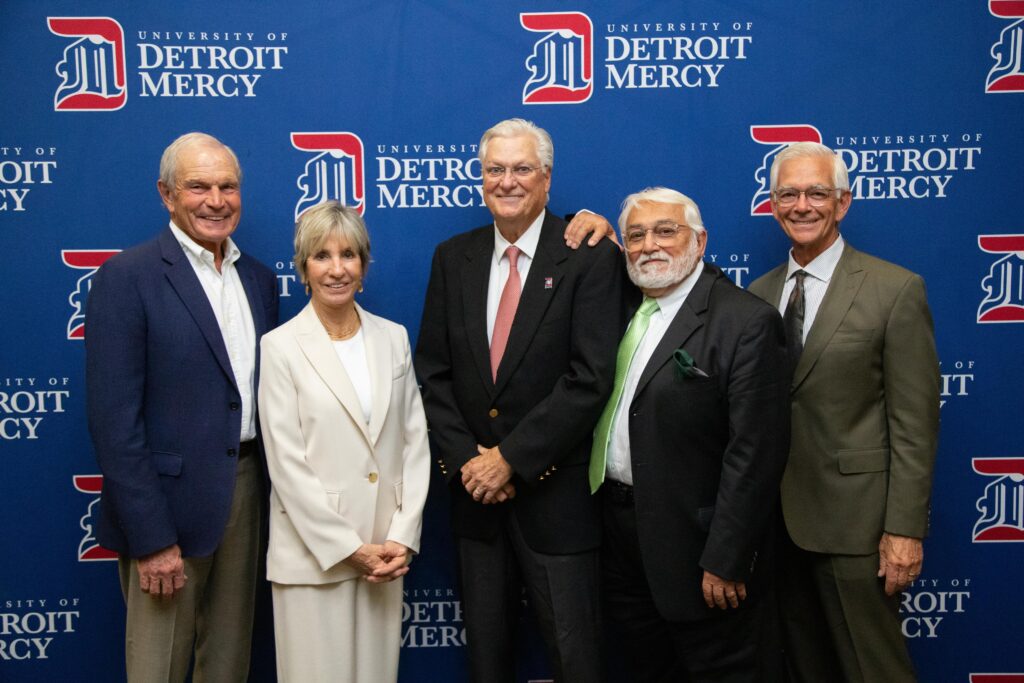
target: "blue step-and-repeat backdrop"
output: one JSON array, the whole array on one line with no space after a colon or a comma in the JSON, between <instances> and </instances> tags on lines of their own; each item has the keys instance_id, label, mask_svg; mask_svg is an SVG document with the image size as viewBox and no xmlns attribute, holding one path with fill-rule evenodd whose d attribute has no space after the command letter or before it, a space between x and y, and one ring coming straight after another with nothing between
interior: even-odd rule
<instances>
[{"instance_id":1,"label":"blue step-and-repeat backdrop","mask_svg":"<svg viewBox=\"0 0 1024 683\"><path fill-rule=\"evenodd\" d=\"M236 149L244 170L244 214L236 241L278 273L284 320L306 302L290 261L293 221L304 208L330 197L360 208L370 227L374 262L361 302L371 311L401 322L416 336L433 246L448 236L487 222L476 152L481 131L506 116L529 117L552 132L556 150L550 206L560 214L586 207L614 217L624 195L655 183L677 188L698 201L709 229L707 256L743 286L784 259L788 243L767 209L767 169L775 152L790 141L817 140L837 149L850 167L855 200L842 231L852 245L921 273L927 282L942 364L942 425L924 573L902 600L903 625L923 682L1024 681L1022 569L1024 557L1024 441L1021 437L1024 323L1024 0L830 2L738 0L618 2L263 1L246 3L5 0L0 8L0 282L0 675L3 681L109 681L123 678L123 603L112 558L93 538L92 521L102 483L86 430L83 340L89 329L83 310L93 273L111 254L149 238L168 223L155 186L159 155L172 138L191 130L208 131ZM444 491L435 481L427 511L422 552L406 582L401 681L462 681L464 640ZM253 680L273 681L272 646L263 611ZM522 681L548 679L535 637L524 645Z\"/></svg>"}]
</instances>

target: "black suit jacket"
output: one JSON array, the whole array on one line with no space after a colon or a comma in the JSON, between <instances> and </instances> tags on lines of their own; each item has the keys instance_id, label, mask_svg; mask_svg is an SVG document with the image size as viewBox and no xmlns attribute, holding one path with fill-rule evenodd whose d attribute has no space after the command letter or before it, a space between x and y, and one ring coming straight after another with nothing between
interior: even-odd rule
<instances>
[{"instance_id":1,"label":"black suit jacket","mask_svg":"<svg viewBox=\"0 0 1024 683\"><path fill-rule=\"evenodd\" d=\"M499 530L504 516L513 509L527 544L536 551L552 554L581 552L599 546L601 525L586 481L592 430L610 393L614 375L615 354L624 322L612 302L621 301L624 275L620 253L610 241L572 251L562 240L565 222L548 212L543 221L538 247L528 274L496 382L492 380L486 326L487 289L494 245L493 224L457 236L439 245L434 255L414 364L420 377L434 456L450 486L455 534L475 539L491 539ZM510 503L485 505L473 501L462 486L460 468L477 454L477 445L498 446L513 469L517 495Z\"/></svg>"},{"instance_id":2,"label":"black suit jacket","mask_svg":"<svg viewBox=\"0 0 1024 683\"><path fill-rule=\"evenodd\" d=\"M746 582L751 595L768 579L765 553L788 448L789 419L785 340L781 318L776 309L734 285L717 267L707 264L646 365L630 405L629 431L637 527L643 563L656 606L664 618L675 621L697 619L709 614L700 589L704 569L726 579ZM707 377L685 373L674 358L676 349L684 349Z\"/></svg>"}]
</instances>

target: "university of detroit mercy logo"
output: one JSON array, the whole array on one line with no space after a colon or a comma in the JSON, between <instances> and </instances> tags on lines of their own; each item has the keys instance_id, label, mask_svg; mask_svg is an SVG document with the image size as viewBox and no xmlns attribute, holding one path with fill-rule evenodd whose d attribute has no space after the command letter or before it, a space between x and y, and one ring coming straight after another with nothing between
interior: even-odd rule
<instances>
[{"instance_id":1,"label":"university of detroit mercy logo","mask_svg":"<svg viewBox=\"0 0 1024 683\"><path fill-rule=\"evenodd\" d=\"M993 263L987 276L982 279L981 286L986 293L986 297L979 306L977 317L977 323L1024 323L1024 233L1014 235L978 235L978 246L984 252L1003 255Z\"/></svg>"},{"instance_id":2,"label":"university of detroit mercy logo","mask_svg":"<svg viewBox=\"0 0 1024 683\"><path fill-rule=\"evenodd\" d=\"M297 186L303 193L295 207L295 220L306 210L325 201L333 199L363 214L365 208L364 177L364 149L362 141L357 135L347 132L292 132L291 137L292 146L297 150L317 153L305 163L304 172L297 178Z\"/></svg>"},{"instance_id":3,"label":"university of detroit mercy logo","mask_svg":"<svg viewBox=\"0 0 1024 683\"><path fill-rule=\"evenodd\" d=\"M972 458L972 467L975 473L985 476L997 478L985 487L982 497L977 500L976 507L982 516L975 524L972 535L973 542L1024 542L1024 457L994 458Z\"/></svg>"},{"instance_id":4,"label":"university of detroit mercy logo","mask_svg":"<svg viewBox=\"0 0 1024 683\"><path fill-rule=\"evenodd\" d=\"M123 29L117 21L108 17L48 17L49 30L55 35L77 39L64 48L63 59L56 66L56 72L62 79L54 98L55 111L106 111L122 109L127 99L125 46Z\"/></svg>"},{"instance_id":5,"label":"university of detroit mercy logo","mask_svg":"<svg viewBox=\"0 0 1024 683\"><path fill-rule=\"evenodd\" d=\"M985 93L1019 93L1024 92L1024 35L1024 0L989 0L989 12L996 17L1015 20L1000 32L999 40L991 47L990 54L996 63L989 72L986 81Z\"/></svg>"},{"instance_id":6,"label":"university of detroit mercy logo","mask_svg":"<svg viewBox=\"0 0 1024 683\"><path fill-rule=\"evenodd\" d=\"M822 142L822 136L816 127L808 124L791 124L787 125L750 125L750 134L752 139L760 144L771 145L771 149L765 154L761 165L755 172L754 177L759 183L759 189L755 192L751 205L751 216L771 215L770 196L770 169L774 156L787 145L798 142Z\"/></svg>"},{"instance_id":7,"label":"university of detroit mercy logo","mask_svg":"<svg viewBox=\"0 0 1024 683\"><path fill-rule=\"evenodd\" d=\"M71 268L87 271L77 281L75 286L68 298L68 302L73 311L67 325L67 340L82 340L85 336L85 300L91 286L92 278L103 263L112 256L122 250L61 250L62 263Z\"/></svg>"},{"instance_id":8,"label":"university of detroit mercy logo","mask_svg":"<svg viewBox=\"0 0 1024 683\"><path fill-rule=\"evenodd\" d=\"M78 558L79 562L113 560L117 559L117 553L99 546L94 534L94 513L98 513L99 495L102 489L103 475L73 475L73 483L76 490L92 497L85 514L81 518L79 524L85 534L80 542L78 550Z\"/></svg>"},{"instance_id":9,"label":"university of detroit mercy logo","mask_svg":"<svg viewBox=\"0 0 1024 683\"><path fill-rule=\"evenodd\" d=\"M587 101L591 96L593 89L593 34L592 23L587 15L579 12L552 12L548 13L520 13L520 25L527 30L545 34L534 43L532 54L524 62L531 75L524 86L522 100L523 104L577 104Z\"/></svg>"}]
</instances>

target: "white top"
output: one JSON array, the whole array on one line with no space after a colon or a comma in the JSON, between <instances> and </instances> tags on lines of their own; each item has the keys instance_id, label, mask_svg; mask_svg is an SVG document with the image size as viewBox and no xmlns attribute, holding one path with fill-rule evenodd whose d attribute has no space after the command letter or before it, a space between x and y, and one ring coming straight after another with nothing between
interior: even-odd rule
<instances>
[{"instance_id":1,"label":"white top","mask_svg":"<svg viewBox=\"0 0 1024 683\"><path fill-rule=\"evenodd\" d=\"M788 261L787 278L783 288L782 296L778 306L780 312L783 316L796 281L792 276L797 270L804 270L807 274L804 280L805 309L801 343L806 343L806 339L815 319L818 310L827 290L829 282L840 259L844 248L844 241L840 235L834 243L805 266L801 266L794 260L791 250Z\"/></svg>"},{"instance_id":2,"label":"white top","mask_svg":"<svg viewBox=\"0 0 1024 683\"><path fill-rule=\"evenodd\" d=\"M494 327L501 295L510 272L510 263L504 251L513 244L506 240L495 225L494 230L494 249L488 282L487 303L487 327L488 345L492 340ZM517 260L517 269L520 275L521 290L524 285L538 245L542 225L546 210L542 212L514 244L521 252Z\"/></svg>"},{"instance_id":3,"label":"white top","mask_svg":"<svg viewBox=\"0 0 1024 683\"><path fill-rule=\"evenodd\" d=\"M704 264L700 260L692 273L683 280L680 285L666 295L656 298L660 309L652 314L649 325L637 348L624 381L623 392L612 423L606 462L607 478L629 485L633 484L631 465L629 430L629 412L628 407L632 402L639 380L653 353L704 269Z\"/></svg>"},{"instance_id":4,"label":"white top","mask_svg":"<svg viewBox=\"0 0 1024 683\"><path fill-rule=\"evenodd\" d=\"M346 340L332 341L336 353L358 397L363 414L364 422L369 425L372 412L372 386L364 339L363 330L361 326L354 336Z\"/></svg>"},{"instance_id":5,"label":"white top","mask_svg":"<svg viewBox=\"0 0 1024 683\"><path fill-rule=\"evenodd\" d=\"M256 341L254 324L247 298L235 265L241 254L239 249L229 236L224 243L224 254L220 272L216 268L213 253L198 244L171 221L170 229L181 246L198 278L213 310L221 333L241 400L240 441L247 441L256 438L254 415L254 377L256 354Z\"/></svg>"}]
</instances>

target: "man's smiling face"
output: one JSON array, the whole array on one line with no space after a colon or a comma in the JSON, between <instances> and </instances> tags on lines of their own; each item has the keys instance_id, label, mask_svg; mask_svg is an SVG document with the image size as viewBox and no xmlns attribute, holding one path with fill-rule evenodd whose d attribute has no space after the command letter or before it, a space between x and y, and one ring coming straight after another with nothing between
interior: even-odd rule
<instances>
[{"instance_id":1,"label":"man's smiling face","mask_svg":"<svg viewBox=\"0 0 1024 683\"><path fill-rule=\"evenodd\" d=\"M794 257L800 265L806 265L835 242L839 233L839 223L845 217L852 199L849 192L843 192L839 198L834 191L829 199L823 206L813 207L805 194L801 194L796 203L785 207L778 206L773 197L772 208L774 216L791 241ZM801 156L785 160L779 165L776 191L785 188L803 191L816 187L823 188L834 188L832 160L828 157L818 156Z\"/></svg>"},{"instance_id":2,"label":"man's smiling face","mask_svg":"<svg viewBox=\"0 0 1024 683\"><path fill-rule=\"evenodd\" d=\"M174 223L194 241L216 254L224 242L236 229L241 215L241 200L239 172L230 154L224 148L211 144L200 143L185 147L178 154L173 188L168 187L162 182L158 182L160 193Z\"/></svg>"},{"instance_id":3,"label":"man's smiling face","mask_svg":"<svg viewBox=\"0 0 1024 683\"><path fill-rule=\"evenodd\" d=\"M524 230L532 223L545 207L551 182L551 170L543 167L537 153L536 142L530 134L511 137L494 137L488 143L485 158L482 163L482 168L502 167L508 171L500 178L490 178L484 171L483 184L484 200L500 229L507 226L513 231ZM522 166L537 169L525 177L518 177L510 170Z\"/></svg>"}]
</instances>

